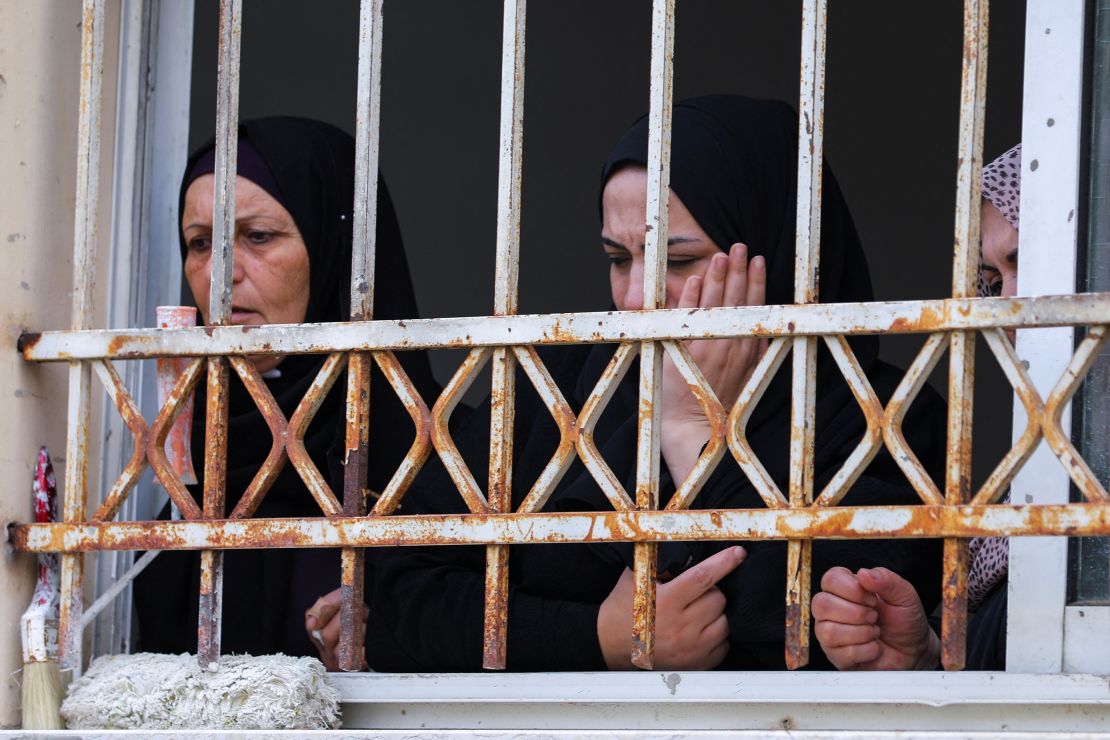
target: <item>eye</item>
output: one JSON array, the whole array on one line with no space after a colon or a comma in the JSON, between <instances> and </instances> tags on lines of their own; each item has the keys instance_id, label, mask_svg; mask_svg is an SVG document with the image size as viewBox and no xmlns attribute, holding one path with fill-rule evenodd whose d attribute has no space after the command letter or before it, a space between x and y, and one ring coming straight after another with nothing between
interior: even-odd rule
<instances>
[{"instance_id":1,"label":"eye","mask_svg":"<svg viewBox=\"0 0 1110 740\"><path fill-rule=\"evenodd\" d=\"M192 253L202 253L208 251L211 247L211 240L210 235L206 234L201 235L197 235L188 240L187 245L188 251Z\"/></svg>"},{"instance_id":2,"label":"eye","mask_svg":"<svg viewBox=\"0 0 1110 740\"><path fill-rule=\"evenodd\" d=\"M260 230L251 230L246 233L246 238L251 244L258 245L262 245L267 243L274 237L273 233Z\"/></svg>"},{"instance_id":3,"label":"eye","mask_svg":"<svg viewBox=\"0 0 1110 740\"><path fill-rule=\"evenodd\" d=\"M607 251L606 256L612 266L617 267L623 267L630 263L630 257L624 253L608 253Z\"/></svg>"},{"instance_id":4,"label":"eye","mask_svg":"<svg viewBox=\"0 0 1110 740\"><path fill-rule=\"evenodd\" d=\"M668 269L681 269L685 267L688 267L699 261L697 258L689 257L674 257L667 260Z\"/></svg>"}]
</instances>

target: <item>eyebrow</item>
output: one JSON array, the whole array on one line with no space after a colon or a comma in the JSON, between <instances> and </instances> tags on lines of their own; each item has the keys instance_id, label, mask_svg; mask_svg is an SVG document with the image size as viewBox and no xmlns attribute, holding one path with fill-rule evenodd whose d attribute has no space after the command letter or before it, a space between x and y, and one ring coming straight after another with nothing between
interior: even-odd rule
<instances>
[{"instance_id":1,"label":"eyebrow","mask_svg":"<svg viewBox=\"0 0 1110 740\"><path fill-rule=\"evenodd\" d=\"M690 243L697 243L701 241L699 238L677 236L668 238L668 246ZM604 245L609 246L627 251L627 247L619 242L608 237L602 236L601 240Z\"/></svg>"},{"instance_id":2,"label":"eyebrow","mask_svg":"<svg viewBox=\"0 0 1110 740\"><path fill-rule=\"evenodd\" d=\"M265 214L260 214L248 211L244 213L238 212L236 214L236 222L246 221L260 217L265 218L271 217ZM186 230L196 228L211 229L211 224L195 222L183 227L183 231Z\"/></svg>"}]
</instances>

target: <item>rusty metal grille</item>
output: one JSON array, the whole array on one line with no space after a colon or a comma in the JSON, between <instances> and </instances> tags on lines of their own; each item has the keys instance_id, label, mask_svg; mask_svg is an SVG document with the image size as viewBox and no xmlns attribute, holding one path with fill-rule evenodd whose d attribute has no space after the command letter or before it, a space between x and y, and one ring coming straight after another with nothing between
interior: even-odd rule
<instances>
[{"instance_id":1,"label":"rusty metal grille","mask_svg":"<svg viewBox=\"0 0 1110 740\"><path fill-rule=\"evenodd\" d=\"M14 543L23 552L63 552L62 651L65 665L80 670L84 552L107 550L196 549L203 551L198 658L206 666L220 657L222 551L233 548L343 547L341 664L352 671L362 664L357 625L365 546L478 543L487 547L484 663L488 669L506 666L509 545L544 542L631 541L635 547L634 664L649 669L653 661L656 548L660 540L788 540L786 651L792 669L808 663L811 548L815 538L944 537L942 661L947 668L963 667L967 617L967 537L982 535L1110 535L1110 495L1080 456L1061 424L1062 414L1110 333L1110 293L1007 299L975 298L987 39L987 0L965 0L953 285L951 299L830 305L817 303L826 32L826 0L804 0L800 96L795 305L672 311L664 304L675 0L653 0L646 258L644 311L517 315L526 0L504 0L495 312L491 317L378 322L372 317L383 0L362 0L350 323L230 327L232 244L234 225L241 0L221 0L211 326L197 329L99 331L90 327L102 76L103 0L85 0L72 329L24 335L20 345L26 361L65 361L70 367L64 523L15 527ZM981 487L973 491L970 466L975 334L981 333L1028 414L1028 427ZM659 417L655 415L663 357L669 355L702 405L714 430L710 442L665 509L659 510ZM867 434L822 491L813 486L814 397L817 348L825 343L867 418ZM415 422L415 435L407 457L369 511L365 492L370 370L377 364ZM224 474L227 440L227 376L238 374L269 423L274 441L269 455L233 512L225 511ZM562 433L559 448L517 510L512 510L511 467L516 368L538 391ZM86 512L89 413L94 372L132 432L136 452L92 516ZM945 352L950 354L947 470L941 491L908 447L900 427L906 411ZM785 491L770 477L744 437L750 412L788 355L793 369L789 482ZM594 425L636 356L641 360L636 489L627 492L601 457L592 437ZM737 336L768 337L771 344L733 407L722 406L681 340ZM206 367L208 396L203 502L197 505L168 463L163 448L167 432ZM539 358L536 344L615 343L618 350L580 413L575 416ZM347 369L346 468L343 492L334 492L303 449L303 437L323 397ZM1072 326L1083 336L1064 375L1046 397L1039 394L1003 329ZM923 334L923 346L887 405L880 403L845 337L880 333ZM465 390L492 359L490 470L468 470L448 431L448 420ZM1042 439L1065 468L1086 502L1066 505L1013 505L996 503ZM113 360L172 356L192 358L168 401L151 424L144 420L113 366ZM247 354L327 353L318 376L291 418L284 418ZM919 506L841 507L837 503L884 445L921 498ZM441 458L468 510L464 515L391 517L432 452ZM431 409L420 398L392 351L465 346L469 354ZM764 509L688 510L715 465L730 453L766 503ZM544 514L545 503L576 454L610 501L613 512ZM253 519L252 514L285 464L293 465L322 511L316 519ZM179 521L116 522L113 518L148 464L184 517Z\"/></svg>"}]
</instances>

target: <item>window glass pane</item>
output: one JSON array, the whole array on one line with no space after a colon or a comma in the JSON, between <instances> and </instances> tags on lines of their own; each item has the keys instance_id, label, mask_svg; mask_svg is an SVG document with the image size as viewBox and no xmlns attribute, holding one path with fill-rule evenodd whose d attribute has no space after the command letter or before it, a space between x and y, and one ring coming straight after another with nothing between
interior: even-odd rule
<instances>
[{"instance_id":1,"label":"window glass pane","mask_svg":"<svg viewBox=\"0 0 1110 740\"><path fill-rule=\"evenodd\" d=\"M1098 0L1093 51L1091 111L1090 196L1085 290L1090 291L1110 291L1110 0ZM1105 485L1110 475L1110 349L1104 349L1084 382L1079 409L1081 436L1081 452L1093 471ZM1072 551L1074 576L1073 597L1078 602L1108 602L1110 596L1110 538L1080 538L1074 541Z\"/></svg>"}]
</instances>

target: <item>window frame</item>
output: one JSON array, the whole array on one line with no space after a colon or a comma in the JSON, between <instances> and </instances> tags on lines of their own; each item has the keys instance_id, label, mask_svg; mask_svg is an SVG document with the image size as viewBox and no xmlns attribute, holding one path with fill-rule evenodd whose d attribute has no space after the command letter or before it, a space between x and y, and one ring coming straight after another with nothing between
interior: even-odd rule
<instances>
[{"instance_id":1,"label":"window frame","mask_svg":"<svg viewBox=\"0 0 1110 740\"><path fill-rule=\"evenodd\" d=\"M1083 85L1083 44L1067 44L1078 38L1085 42L1086 7L1083 0L1027 0L1022 209L1026 215L1020 237L1023 270L1019 277L1019 296L1058 295L1074 292L1079 218L1057 218L1068 211L1079 212ZM1068 631L1082 632L1072 607L1066 609L1067 541L1062 537L1020 537L1012 539L1011 557L1008 673L1055 673L1069 670ZM512 148L499 197L498 283L511 289L498 295L497 314L514 314L520 168L519 109L523 87L523 73L505 98L513 102L502 110L502 141ZM1075 331L1069 327L1020 331L1017 348L1042 396L1046 396L1073 355ZM1013 482L1015 503L1068 503L1069 478L1056 457L1042 444ZM920 676L897 674L882 678L891 689L876 696L877 703L903 703L908 696L936 697L963 681L978 685L990 674L966 674L964 679L940 673ZM535 676L501 676L512 703L512 695L550 687L574 685L575 675L539 674ZM348 702L356 703L368 686L392 686L399 691L406 678L368 675L337 677ZM360 70L360 110L376 118L376 86L380 84L380 73L372 62ZM805 687L816 689L825 680L842 689L850 683L846 676L815 678L795 673L783 683L783 702ZM1005 684L1015 701L1038 697L1047 684L1017 676ZM662 116L670 97L669 72L664 77L653 71L653 114ZM360 141L359 166L370 172L376 171L376 136ZM1067 694L1067 682L1052 683L1078 704L1091 700L1098 707L1110 699L1095 692ZM171 136L157 135L155 150L182 153L180 131ZM123 238L127 230L121 225L113 245L113 259L123 259L135 242ZM757 685L759 675L741 674L719 680L720 685ZM449 677L442 680L459 682L459 700L484 704L483 696L466 694L464 684L471 679ZM506 31L511 23L523 25L523 0L507 0L505 8L518 8L518 16L506 15ZM512 372L496 373L495 388L511 398ZM518 46L505 49L507 64L523 65L523 35ZM635 686L644 686L670 678L650 673L627 677ZM1082 607L1101 611L1083 625L1096 625L1110 619L1110 607ZM1015 442L1024 426L1024 408L1015 401ZM668 54L673 40L663 37L652 41L660 58ZM188 86L188 65L179 62L175 84ZM652 181L654 203L659 203L666 181L660 178ZM115 215L122 220L127 210L117 189ZM815 342L794 338L797 355ZM170 167L156 180L164 186L174 178ZM823 39L808 37L803 43L823 50ZM833 694L832 704L851 703L846 694ZM365 235L373 233L373 221L356 226ZM404 702L425 702L417 692L405 695ZM145 125L132 114L121 127ZM568 700L566 688L555 690L554 701ZM813 78L815 89L823 85L823 67ZM163 235L175 227L171 218L159 228ZM170 44L159 27L156 45ZM989 704L997 699L980 697L967 702ZM781 701L768 693L760 701L772 704ZM380 22L372 28L380 48ZM160 157L133 166L145 169ZM649 439L658 432L647 427L643 432ZM359 195L372 203L373 191ZM129 311L137 298L128 294ZM511 401L501 410L511 415ZM134 11L135 3L128 0L124 6ZM160 75L163 65L151 64ZM507 357L506 348L493 351ZM365 89L373 102L361 97ZM1045 247L1063 244L1064 250ZM375 178L364 178L373 187ZM655 157L665 157L658 148Z\"/></svg>"}]
</instances>

